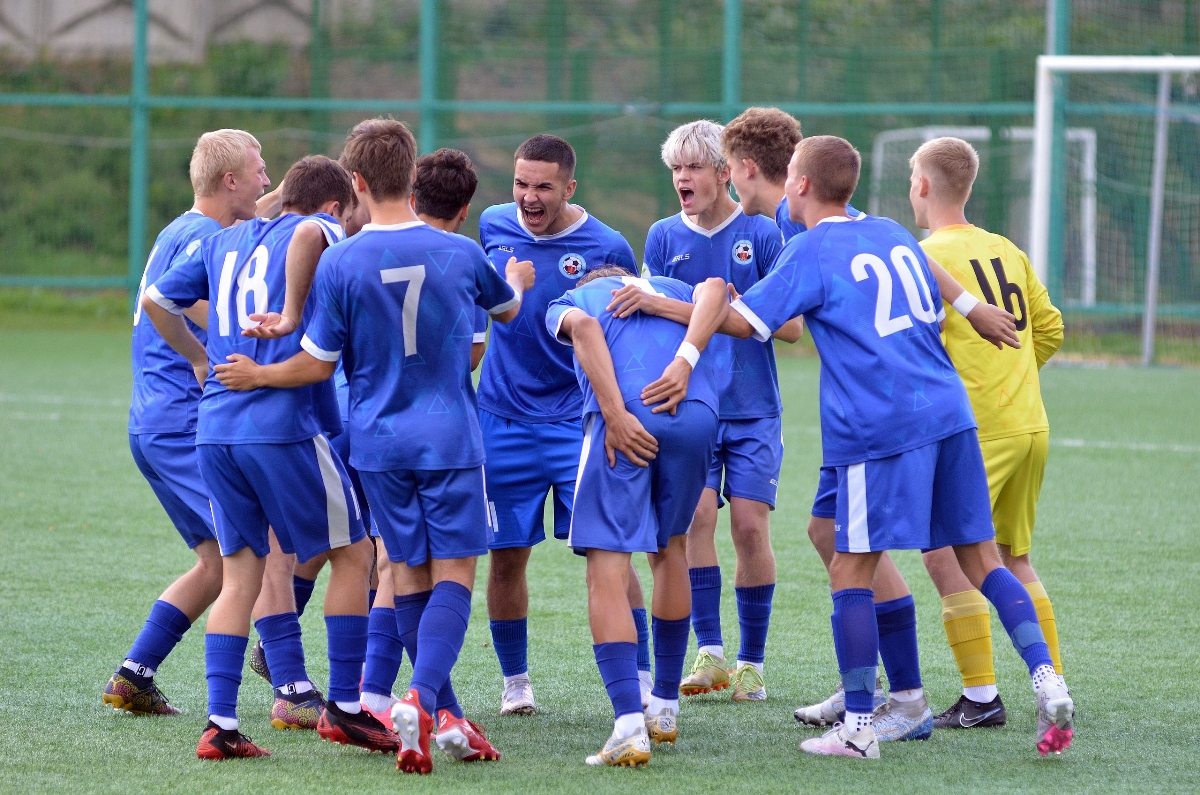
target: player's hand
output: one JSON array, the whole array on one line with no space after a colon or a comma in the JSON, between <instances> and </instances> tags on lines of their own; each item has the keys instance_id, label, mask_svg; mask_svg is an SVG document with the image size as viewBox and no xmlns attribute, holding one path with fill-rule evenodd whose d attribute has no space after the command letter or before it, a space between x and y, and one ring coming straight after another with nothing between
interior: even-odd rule
<instances>
[{"instance_id":1,"label":"player's hand","mask_svg":"<svg viewBox=\"0 0 1200 795\"><path fill-rule=\"evenodd\" d=\"M506 280L510 282L516 282L521 285L522 291L526 291L532 288L535 282L535 270L532 262L527 260L523 261L518 261L515 256L510 258L506 266L505 272Z\"/></svg>"},{"instance_id":2,"label":"player's hand","mask_svg":"<svg viewBox=\"0 0 1200 795\"><path fill-rule=\"evenodd\" d=\"M674 416L678 405L686 398L692 369L687 360L677 356L664 370L661 377L644 388L641 394L643 404L648 406L658 404L652 409L652 413L660 413L668 411Z\"/></svg>"},{"instance_id":3,"label":"player's hand","mask_svg":"<svg viewBox=\"0 0 1200 795\"><path fill-rule=\"evenodd\" d=\"M206 361L200 365L193 365L193 371L197 381L202 391L209 373L208 361Z\"/></svg>"},{"instance_id":4,"label":"player's hand","mask_svg":"<svg viewBox=\"0 0 1200 795\"><path fill-rule=\"evenodd\" d=\"M613 298L607 308L616 318L626 318L638 311L651 315L658 315L656 297L635 285L627 285L619 289L612 291Z\"/></svg>"},{"instance_id":5,"label":"player's hand","mask_svg":"<svg viewBox=\"0 0 1200 795\"><path fill-rule=\"evenodd\" d=\"M657 440L646 430L636 416L621 407L618 412L604 416L605 426L605 449L610 468L615 467L617 450L623 453L628 460L640 467L647 467L656 456L658 448Z\"/></svg>"},{"instance_id":6,"label":"player's hand","mask_svg":"<svg viewBox=\"0 0 1200 795\"><path fill-rule=\"evenodd\" d=\"M727 287L731 302L738 300L741 296L737 291L733 283L727 283Z\"/></svg>"},{"instance_id":7,"label":"player's hand","mask_svg":"<svg viewBox=\"0 0 1200 795\"><path fill-rule=\"evenodd\" d=\"M967 320L981 337L1002 350L1004 345L1017 349L1021 347L1019 340L1016 334L1016 317L1004 309L982 301L967 314Z\"/></svg>"},{"instance_id":8,"label":"player's hand","mask_svg":"<svg viewBox=\"0 0 1200 795\"><path fill-rule=\"evenodd\" d=\"M231 354L226 358L229 363L217 365L214 369L217 380L226 388L235 391L248 391L258 388L260 385L257 380L260 367L253 359L240 354Z\"/></svg>"},{"instance_id":9,"label":"player's hand","mask_svg":"<svg viewBox=\"0 0 1200 795\"><path fill-rule=\"evenodd\" d=\"M260 324L241 331L243 336L264 339L273 339L286 336L294 332L297 327L296 321L280 313L272 312L265 314L252 314L248 316L250 320Z\"/></svg>"}]
</instances>

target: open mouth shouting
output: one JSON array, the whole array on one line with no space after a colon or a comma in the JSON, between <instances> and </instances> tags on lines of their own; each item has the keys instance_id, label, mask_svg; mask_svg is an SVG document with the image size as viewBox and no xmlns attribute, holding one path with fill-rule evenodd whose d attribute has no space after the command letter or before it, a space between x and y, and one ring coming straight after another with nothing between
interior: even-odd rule
<instances>
[{"instance_id":1,"label":"open mouth shouting","mask_svg":"<svg viewBox=\"0 0 1200 795\"><path fill-rule=\"evenodd\" d=\"M685 210L690 208L693 204L695 199L695 192L689 188L679 187L677 191L681 205Z\"/></svg>"},{"instance_id":2,"label":"open mouth shouting","mask_svg":"<svg viewBox=\"0 0 1200 795\"><path fill-rule=\"evenodd\" d=\"M532 229L542 228L546 221L546 211L544 207L540 205L533 205L521 204L520 208L525 225Z\"/></svg>"}]
</instances>

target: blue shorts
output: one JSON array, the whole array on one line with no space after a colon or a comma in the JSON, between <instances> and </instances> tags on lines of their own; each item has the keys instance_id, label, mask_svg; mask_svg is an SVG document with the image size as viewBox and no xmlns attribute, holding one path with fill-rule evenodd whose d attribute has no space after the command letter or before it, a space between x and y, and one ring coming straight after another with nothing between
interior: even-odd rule
<instances>
[{"instance_id":1,"label":"blue shorts","mask_svg":"<svg viewBox=\"0 0 1200 795\"><path fill-rule=\"evenodd\" d=\"M774 510L777 496L779 478L784 452L781 417L720 421L716 446L705 486L719 492L719 507L732 496L764 502ZM724 482L722 490L722 470L724 470Z\"/></svg>"},{"instance_id":2,"label":"blue shorts","mask_svg":"<svg viewBox=\"0 0 1200 795\"><path fill-rule=\"evenodd\" d=\"M967 545L993 539L995 535L987 479L976 430L969 429L932 444L890 457L837 468L838 486L835 533L837 551L859 553L901 549L931 550L947 546Z\"/></svg>"},{"instance_id":3,"label":"blue shorts","mask_svg":"<svg viewBox=\"0 0 1200 795\"><path fill-rule=\"evenodd\" d=\"M366 537L359 507L344 467L324 436L319 435L308 441L286 444L199 445L200 470L211 494L217 535L222 555L228 556L247 546L260 558L269 553L268 526L274 530L282 551L295 554L301 563L331 549L350 545Z\"/></svg>"},{"instance_id":4,"label":"blue shorts","mask_svg":"<svg viewBox=\"0 0 1200 795\"><path fill-rule=\"evenodd\" d=\"M813 517L832 519L837 517L838 474L837 468L821 466L820 470L819 479L811 513Z\"/></svg>"},{"instance_id":5,"label":"blue shorts","mask_svg":"<svg viewBox=\"0 0 1200 795\"><path fill-rule=\"evenodd\" d=\"M189 548L194 548L204 541L216 539L208 491L200 472L194 433L161 434L147 433L143 434L129 434L130 449L136 464L146 479L171 520Z\"/></svg>"},{"instance_id":6,"label":"blue shorts","mask_svg":"<svg viewBox=\"0 0 1200 795\"><path fill-rule=\"evenodd\" d=\"M600 413L590 413L585 420L586 431L578 474L575 504L568 543L580 555L589 549L634 553L641 552L655 553L666 547L671 537L687 533L703 488L718 431L717 417L707 404L688 399L679 405L676 415L653 413L635 400L626 405L660 446L649 467L636 466L618 451L615 468L609 466L605 449L605 423Z\"/></svg>"},{"instance_id":7,"label":"blue shorts","mask_svg":"<svg viewBox=\"0 0 1200 795\"><path fill-rule=\"evenodd\" d=\"M330 448L337 454L341 461L353 488L361 511L363 524L372 537L378 537L378 530L371 523L369 506L363 489L358 471L349 464L350 450L350 441L348 433L342 433L328 439Z\"/></svg>"},{"instance_id":8,"label":"blue shorts","mask_svg":"<svg viewBox=\"0 0 1200 795\"><path fill-rule=\"evenodd\" d=\"M480 409L479 416L486 457L485 468L489 506L495 520L488 541L489 549L532 547L545 539L544 514L547 493L554 491L554 537L564 540L568 535L583 433L581 422L576 420L540 423L510 420Z\"/></svg>"},{"instance_id":9,"label":"blue shorts","mask_svg":"<svg viewBox=\"0 0 1200 795\"><path fill-rule=\"evenodd\" d=\"M378 529L391 561L415 567L434 559L457 559L486 555L490 521L482 466L468 469L432 470L396 470L381 472L360 471L360 476L373 509L374 524Z\"/></svg>"}]
</instances>

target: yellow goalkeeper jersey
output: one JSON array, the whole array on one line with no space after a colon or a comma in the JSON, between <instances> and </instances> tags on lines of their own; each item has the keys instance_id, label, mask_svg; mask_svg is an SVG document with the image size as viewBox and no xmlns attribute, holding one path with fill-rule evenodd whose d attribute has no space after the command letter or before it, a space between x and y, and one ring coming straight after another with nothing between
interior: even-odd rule
<instances>
[{"instance_id":1,"label":"yellow goalkeeper jersey","mask_svg":"<svg viewBox=\"0 0 1200 795\"><path fill-rule=\"evenodd\" d=\"M1048 292L1035 274L1027 256L1008 239L975 226L958 224L943 227L920 243L925 253L944 267L964 288L981 300L1004 308L1016 317L1021 349L998 349L980 337L964 316L948 310L942 340L964 383L978 423L979 440L983 441L1048 430L1048 420L1040 393L1039 369L1060 347L1064 338L1061 312L1050 302Z\"/></svg>"}]
</instances>

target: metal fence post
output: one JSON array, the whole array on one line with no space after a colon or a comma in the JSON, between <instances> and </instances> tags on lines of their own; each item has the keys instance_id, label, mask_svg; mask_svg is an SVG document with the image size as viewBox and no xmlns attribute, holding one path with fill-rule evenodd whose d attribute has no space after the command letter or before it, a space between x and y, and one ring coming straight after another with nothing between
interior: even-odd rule
<instances>
[{"instance_id":1,"label":"metal fence post","mask_svg":"<svg viewBox=\"0 0 1200 795\"><path fill-rule=\"evenodd\" d=\"M1162 71L1159 76L1157 100L1156 121L1147 260L1147 276L1143 322L1142 365L1149 365L1153 363L1155 348L1156 316L1158 300L1162 228L1164 209L1165 177L1168 144L1171 73Z\"/></svg>"},{"instance_id":2,"label":"metal fence post","mask_svg":"<svg viewBox=\"0 0 1200 795\"><path fill-rule=\"evenodd\" d=\"M141 276L144 268L147 221L149 111L146 101L148 90L147 50L148 0L133 0L134 21L133 50L130 100L131 106L131 129L128 242L129 257L127 286L131 310L136 300Z\"/></svg>"},{"instance_id":3,"label":"metal fence post","mask_svg":"<svg viewBox=\"0 0 1200 795\"><path fill-rule=\"evenodd\" d=\"M725 0L724 19L724 38L722 72L722 104L725 121L731 120L739 113L741 80L741 44L743 16L741 0Z\"/></svg>"},{"instance_id":4,"label":"metal fence post","mask_svg":"<svg viewBox=\"0 0 1200 795\"><path fill-rule=\"evenodd\" d=\"M1051 124L1050 165L1050 192L1046 281L1051 298L1059 301L1063 299L1066 248L1065 243L1067 221L1066 216L1066 127L1067 75L1055 74L1051 76L1054 110ZM1047 0L1047 53L1051 55L1067 55L1070 50L1071 0Z\"/></svg>"},{"instance_id":5,"label":"metal fence post","mask_svg":"<svg viewBox=\"0 0 1200 795\"><path fill-rule=\"evenodd\" d=\"M438 135L435 105L437 98L438 68L438 8L439 0L421 0L420 9L419 32L420 110L419 149L422 154L432 152L436 148Z\"/></svg>"}]
</instances>

